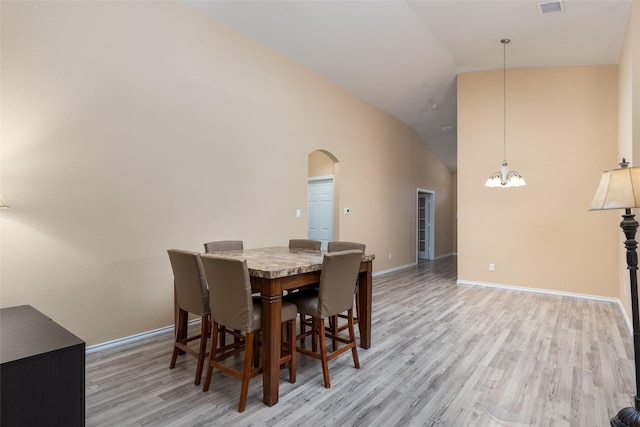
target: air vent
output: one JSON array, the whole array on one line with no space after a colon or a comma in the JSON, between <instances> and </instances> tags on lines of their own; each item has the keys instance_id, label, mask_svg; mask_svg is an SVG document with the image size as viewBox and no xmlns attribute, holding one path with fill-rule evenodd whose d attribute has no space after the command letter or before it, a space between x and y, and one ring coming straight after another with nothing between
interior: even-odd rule
<instances>
[{"instance_id":1,"label":"air vent","mask_svg":"<svg viewBox=\"0 0 640 427\"><path fill-rule=\"evenodd\" d=\"M541 15L545 15L563 13L564 9L563 2L561 1L551 1L553 2L538 3L539 11Z\"/></svg>"}]
</instances>

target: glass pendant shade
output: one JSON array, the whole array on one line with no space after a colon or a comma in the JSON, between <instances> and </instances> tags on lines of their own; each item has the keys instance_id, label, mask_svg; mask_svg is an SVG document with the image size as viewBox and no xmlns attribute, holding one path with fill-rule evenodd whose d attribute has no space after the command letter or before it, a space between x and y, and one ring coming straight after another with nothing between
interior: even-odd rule
<instances>
[{"instance_id":1,"label":"glass pendant shade","mask_svg":"<svg viewBox=\"0 0 640 427\"><path fill-rule=\"evenodd\" d=\"M493 188L500 187L506 188L513 187L517 187L527 185L524 179L517 171L509 171L507 162L505 161L502 165L499 172L495 173L488 178L485 184L485 186Z\"/></svg>"}]
</instances>

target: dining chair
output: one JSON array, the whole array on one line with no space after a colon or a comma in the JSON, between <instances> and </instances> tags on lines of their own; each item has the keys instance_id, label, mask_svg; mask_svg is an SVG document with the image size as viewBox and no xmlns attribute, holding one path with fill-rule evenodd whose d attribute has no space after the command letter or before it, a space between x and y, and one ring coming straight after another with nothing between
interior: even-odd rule
<instances>
[{"instance_id":1,"label":"dining chair","mask_svg":"<svg viewBox=\"0 0 640 427\"><path fill-rule=\"evenodd\" d=\"M309 239L289 239L289 249L299 250L298 249L315 251L319 252L321 251L322 241ZM294 293L299 291L296 288L291 290L285 291L285 294L289 294ZM301 328L305 328L302 325Z\"/></svg>"},{"instance_id":2,"label":"dining chair","mask_svg":"<svg viewBox=\"0 0 640 427\"><path fill-rule=\"evenodd\" d=\"M289 239L289 249L304 249L316 251L320 251L321 249L322 242L318 240L304 239Z\"/></svg>"},{"instance_id":3,"label":"dining chair","mask_svg":"<svg viewBox=\"0 0 640 427\"><path fill-rule=\"evenodd\" d=\"M204 244L205 253L209 254L219 252L233 250L243 250L243 240L224 240L222 241L213 241L205 243ZM240 331L235 331L231 332L226 330L225 328L221 328L219 332L220 332L220 342L221 346L225 346L226 342L226 333L234 335L234 342L237 344L239 341L238 335Z\"/></svg>"},{"instance_id":4,"label":"dining chair","mask_svg":"<svg viewBox=\"0 0 640 427\"><path fill-rule=\"evenodd\" d=\"M366 245L362 243L345 241L332 241L328 242L327 249L329 253L347 250L360 250L363 254L366 249ZM330 319L329 326L335 336L341 331L347 329L348 325L344 324L340 326L338 322L339 319L346 319L345 314L339 314ZM359 324L359 319L358 312L359 314L358 283L358 278L356 278L356 283L354 295L355 295L355 304L354 325ZM334 349L337 344L335 340L331 342Z\"/></svg>"},{"instance_id":5,"label":"dining chair","mask_svg":"<svg viewBox=\"0 0 640 427\"><path fill-rule=\"evenodd\" d=\"M175 368L178 354L183 352L197 358L197 367L195 377L195 386L200 384L203 367L206 356L206 347L210 321L210 304L209 291L202 264L200 254L196 252L174 249L169 249L168 253L174 276L174 294L176 302L176 331L173 351L169 369ZM190 312L199 316L201 324L200 334L181 337L179 331L186 330ZM188 346L189 342L200 339L199 346L197 351Z\"/></svg>"},{"instance_id":6,"label":"dining chair","mask_svg":"<svg viewBox=\"0 0 640 427\"><path fill-rule=\"evenodd\" d=\"M362 255L361 250L349 250L338 252L328 253L324 255L318 292L313 290L301 291L287 296L286 301L295 304L299 313L313 317L313 329L297 336L295 341L302 340L310 335L319 341L319 348L315 351L300 347L296 347L297 352L321 360L325 387L330 389L330 381L328 361L351 349L355 369L360 367L356 348L353 318L353 300L354 290ZM343 312L347 312L348 330L348 338L336 335L334 336L331 330L325 327L325 319ZM328 337L346 345L339 348L333 348L331 352L327 352L326 341Z\"/></svg>"},{"instance_id":7,"label":"dining chair","mask_svg":"<svg viewBox=\"0 0 640 427\"><path fill-rule=\"evenodd\" d=\"M259 341L258 337L261 327L262 310L260 298L252 298L249 274L246 259L223 257L205 253L201 258L212 296L210 302L212 322L211 345L203 391L208 392L214 368L241 380L241 390L238 411L243 412L246 406L249 380L263 372L263 367L252 367L252 358L257 357L254 347ZM281 349L280 365L289 363L289 382L295 383L296 375L295 321L297 314L296 305L282 301L281 319L287 332L286 352ZM219 329L223 325L227 328L244 332L243 347L238 347L234 344L219 347L217 337ZM235 369L228 363L222 363L226 359L239 353L244 350L244 357L241 371Z\"/></svg>"},{"instance_id":8,"label":"dining chair","mask_svg":"<svg viewBox=\"0 0 640 427\"><path fill-rule=\"evenodd\" d=\"M224 241L214 241L208 242L204 244L205 253L213 253L221 251L236 250L243 250L243 240L226 240Z\"/></svg>"},{"instance_id":9,"label":"dining chair","mask_svg":"<svg viewBox=\"0 0 640 427\"><path fill-rule=\"evenodd\" d=\"M328 252L335 252L347 250L361 250L364 254L366 247L366 245L362 243L345 241L333 241L328 242L327 249ZM340 331L347 329L348 324L339 325L338 320L341 318L346 320L346 315L340 314L329 319L329 327L332 331L334 336ZM358 325L359 321L358 312L359 308L358 293L358 287L356 286L355 289L355 306L354 325ZM300 330L302 335L306 330L306 326L311 326L311 320L306 317L307 316L301 315ZM332 339L332 344L333 348L336 348L337 342ZM358 279L356 277L356 285L358 284ZM317 341L313 340L313 346ZM311 350L316 351L315 346Z\"/></svg>"}]
</instances>

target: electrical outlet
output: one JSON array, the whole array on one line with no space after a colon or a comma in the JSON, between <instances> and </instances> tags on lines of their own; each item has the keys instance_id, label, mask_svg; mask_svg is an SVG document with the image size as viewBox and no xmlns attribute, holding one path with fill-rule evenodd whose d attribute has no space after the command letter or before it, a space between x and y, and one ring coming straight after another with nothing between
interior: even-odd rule
<instances>
[{"instance_id":1,"label":"electrical outlet","mask_svg":"<svg viewBox=\"0 0 640 427\"><path fill-rule=\"evenodd\" d=\"M492 263L490 263L489 266L489 271L494 271L495 269L495 265Z\"/></svg>"}]
</instances>

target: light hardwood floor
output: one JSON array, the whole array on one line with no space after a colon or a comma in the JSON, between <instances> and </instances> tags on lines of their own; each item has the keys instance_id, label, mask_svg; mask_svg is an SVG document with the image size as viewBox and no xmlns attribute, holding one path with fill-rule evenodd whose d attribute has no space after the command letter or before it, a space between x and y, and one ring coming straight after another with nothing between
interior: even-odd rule
<instances>
[{"instance_id":1,"label":"light hardwood floor","mask_svg":"<svg viewBox=\"0 0 640 427\"><path fill-rule=\"evenodd\" d=\"M238 414L239 381L215 371L209 393L193 385L196 360L182 356L174 370L168 370L173 336L168 332L141 341L87 354L86 404L87 426L143 425L154 426L461 426L609 426L609 419L622 407L631 406L635 390L632 339L617 305L610 302L456 284L456 256L434 261L421 261L418 266L374 277L372 348L359 351L361 369L355 370L349 353L329 362L332 389L324 389L319 361L299 355L297 383L288 383L286 370L282 370L279 403L271 408L262 403L261 377L251 381L246 412Z\"/></svg>"}]
</instances>

